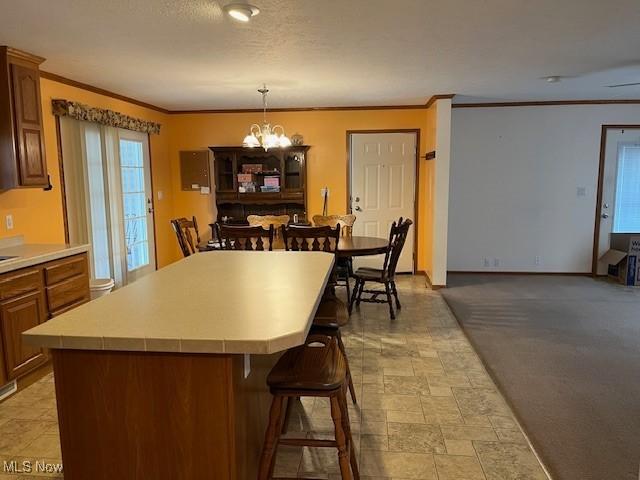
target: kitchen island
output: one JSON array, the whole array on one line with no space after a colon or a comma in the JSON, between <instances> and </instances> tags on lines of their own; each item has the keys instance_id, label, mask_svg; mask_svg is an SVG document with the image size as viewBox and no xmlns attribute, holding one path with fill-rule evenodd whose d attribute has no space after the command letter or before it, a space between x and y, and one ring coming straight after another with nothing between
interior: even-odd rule
<instances>
[{"instance_id":1,"label":"kitchen island","mask_svg":"<svg viewBox=\"0 0 640 480\"><path fill-rule=\"evenodd\" d=\"M196 254L153 273L124 288L89 303L24 333L26 342L52 350L65 480L104 479L190 479L242 480L255 478L270 404L266 375L282 351L304 342L333 267L334 255L320 252L248 252L224 251Z\"/></svg>"}]
</instances>

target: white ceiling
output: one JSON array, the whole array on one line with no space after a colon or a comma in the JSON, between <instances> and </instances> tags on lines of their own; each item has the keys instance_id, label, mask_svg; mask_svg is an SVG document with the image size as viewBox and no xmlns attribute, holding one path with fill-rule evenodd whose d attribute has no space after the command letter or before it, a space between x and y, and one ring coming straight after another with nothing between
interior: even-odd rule
<instances>
[{"instance_id":1,"label":"white ceiling","mask_svg":"<svg viewBox=\"0 0 640 480\"><path fill-rule=\"evenodd\" d=\"M604 85L640 82L640 0L251 0L263 11L246 26L224 16L221 7L226 0L0 0L0 42L46 57L44 70L170 109L260 108L260 96L255 91L264 81L271 88L270 107L293 107L412 104L424 103L432 94L457 93L457 101L640 98L640 86L611 89ZM540 78L550 75L569 76L559 84L549 84Z\"/></svg>"}]
</instances>

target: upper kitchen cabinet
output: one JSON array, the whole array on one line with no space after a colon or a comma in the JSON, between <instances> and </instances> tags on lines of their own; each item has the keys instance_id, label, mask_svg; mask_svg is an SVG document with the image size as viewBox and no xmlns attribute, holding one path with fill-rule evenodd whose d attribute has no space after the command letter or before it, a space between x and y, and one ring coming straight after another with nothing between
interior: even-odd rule
<instances>
[{"instance_id":1,"label":"upper kitchen cabinet","mask_svg":"<svg viewBox=\"0 0 640 480\"><path fill-rule=\"evenodd\" d=\"M45 59L3 45L0 49L0 191L20 187L46 187L48 182L43 131L40 85L39 66Z\"/></svg>"}]
</instances>

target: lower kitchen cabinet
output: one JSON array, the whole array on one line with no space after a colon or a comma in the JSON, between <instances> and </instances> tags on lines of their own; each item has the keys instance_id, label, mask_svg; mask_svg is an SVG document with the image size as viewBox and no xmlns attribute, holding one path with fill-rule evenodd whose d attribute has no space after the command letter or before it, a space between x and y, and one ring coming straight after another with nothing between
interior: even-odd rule
<instances>
[{"instance_id":1,"label":"lower kitchen cabinet","mask_svg":"<svg viewBox=\"0 0 640 480\"><path fill-rule=\"evenodd\" d=\"M47 319L46 314L44 296L42 291L35 292L7 301L0 303L0 331L2 335L4 353L5 371L8 380L12 380L44 363L47 358L43 349L25 344L22 340L22 332L39 325Z\"/></svg>"},{"instance_id":2,"label":"lower kitchen cabinet","mask_svg":"<svg viewBox=\"0 0 640 480\"><path fill-rule=\"evenodd\" d=\"M83 253L6 273L0 275L0 386L34 370L48 360L48 350L27 345L22 338L22 333L53 317L89 301L89 272L87 254Z\"/></svg>"}]
</instances>

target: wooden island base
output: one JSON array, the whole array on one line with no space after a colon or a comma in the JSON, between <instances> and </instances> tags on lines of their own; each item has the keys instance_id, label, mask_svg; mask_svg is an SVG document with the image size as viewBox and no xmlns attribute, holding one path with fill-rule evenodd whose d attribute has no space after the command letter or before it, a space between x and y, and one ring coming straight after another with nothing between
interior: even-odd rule
<instances>
[{"instance_id":1,"label":"wooden island base","mask_svg":"<svg viewBox=\"0 0 640 480\"><path fill-rule=\"evenodd\" d=\"M257 471L271 399L266 383L266 376L280 354L250 356L250 374L245 378L245 355L126 352L57 349L52 351L65 480L137 480L141 479L168 480L249 480L257 477Z\"/></svg>"}]
</instances>

